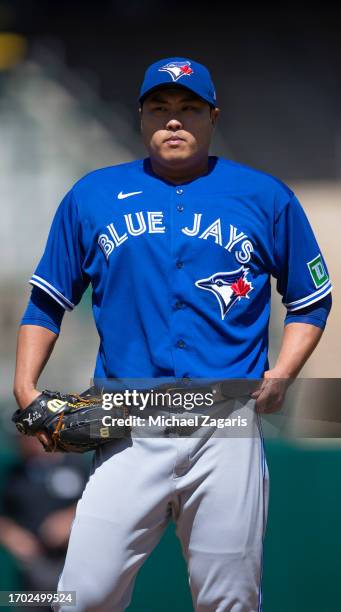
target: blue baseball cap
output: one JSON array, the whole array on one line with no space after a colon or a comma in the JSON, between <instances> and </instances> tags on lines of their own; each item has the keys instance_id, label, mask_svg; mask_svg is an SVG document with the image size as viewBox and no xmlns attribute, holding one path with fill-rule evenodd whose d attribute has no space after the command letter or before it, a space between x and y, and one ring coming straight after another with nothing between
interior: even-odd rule
<instances>
[{"instance_id":1,"label":"blue baseball cap","mask_svg":"<svg viewBox=\"0 0 341 612\"><path fill-rule=\"evenodd\" d=\"M142 103L145 97L154 90L167 86L178 86L190 90L214 107L216 106L216 95L214 86L208 69L203 65L187 58L173 57L157 61L149 66L145 73L139 96L139 102Z\"/></svg>"}]
</instances>

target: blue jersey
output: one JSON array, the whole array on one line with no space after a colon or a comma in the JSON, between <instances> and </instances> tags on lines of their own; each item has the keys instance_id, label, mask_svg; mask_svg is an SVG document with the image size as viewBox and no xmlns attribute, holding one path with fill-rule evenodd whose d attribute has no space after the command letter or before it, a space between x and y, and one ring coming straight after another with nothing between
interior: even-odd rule
<instances>
[{"instance_id":1,"label":"blue jersey","mask_svg":"<svg viewBox=\"0 0 341 612\"><path fill-rule=\"evenodd\" d=\"M94 378L121 377L260 378L268 367L268 329L270 310L270 276L274 276L288 312L302 309L321 299L332 290L327 267L304 211L292 190L275 177L234 162L211 156L207 174L176 186L153 173L149 158L94 171L79 180L67 194L57 210L42 258L29 282L49 294L67 310L72 310L79 302L86 288L91 284L93 315L100 339L100 344Z\"/></svg>"}]
</instances>

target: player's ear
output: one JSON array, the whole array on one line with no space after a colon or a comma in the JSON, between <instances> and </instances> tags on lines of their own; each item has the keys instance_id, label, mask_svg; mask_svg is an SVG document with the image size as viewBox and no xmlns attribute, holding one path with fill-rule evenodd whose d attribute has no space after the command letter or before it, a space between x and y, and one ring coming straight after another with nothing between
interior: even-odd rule
<instances>
[{"instance_id":1,"label":"player's ear","mask_svg":"<svg viewBox=\"0 0 341 612\"><path fill-rule=\"evenodd\" d=\"M142 106L140 106L138 110L139 114L140 122L140 129L142 132Z\"/></svg>"},{"instance_id":2,"label":"player's ear","mask_svg":"<svg viewBox=\"0 0 341 612\"><path fill-rule=\"evenodd\" d=\"M210 116L213 127L215 127L217 121L220 113L220 109L217 107L215 107L210 109Z\"/></svg>"}]
</instances>

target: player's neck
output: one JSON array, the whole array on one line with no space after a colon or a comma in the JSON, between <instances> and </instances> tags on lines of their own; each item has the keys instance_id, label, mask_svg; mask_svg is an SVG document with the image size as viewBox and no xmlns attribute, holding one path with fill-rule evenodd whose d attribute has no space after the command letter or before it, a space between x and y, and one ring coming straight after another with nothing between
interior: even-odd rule
<instances>
[{"instance_id":1,"label":"player's neck","mask_svg":"<svg viewBox=\"0 0 341 612\"><path fill-rule=\"evenodd\" d=\"M150 158L151 167L154 173L164 179L175 184L179 184L193 180L208 172L208 156L204 160L196 161L195 165L190 165L187 167L170 167L169 165L165 165L154 159Z\"/></svg>"}]
</instances>

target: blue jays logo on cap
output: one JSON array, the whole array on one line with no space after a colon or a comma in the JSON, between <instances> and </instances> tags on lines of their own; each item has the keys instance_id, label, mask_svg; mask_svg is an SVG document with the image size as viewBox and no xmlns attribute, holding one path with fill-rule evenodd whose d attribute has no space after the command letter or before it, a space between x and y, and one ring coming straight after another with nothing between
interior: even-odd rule
<instances>
[{"instance_id":1,"label":"blue jays logo on cap","mask_svg":"<svg viewBox=\"0 0 341 612\"><path fill-rule=\"evenodd\" d=\"M207 278L196 281L195 285L199 288L212 292L217 299L220 307L221 314L221 318L224 319L226 315L233 305L243 297L249 299L248 293L253 289L252 285L246 278L249 269L242 266L239 269L228 272L218 272Z\"/></svg>"},{"instance_id":2,"label":"blue jays logo on cap","mask_svg":"<svg viewBox=\"0 0 341 612\"><path fill-rule=\"evenodd\" d=\"M178 86L190 90L212 106L216 107L216 98L215 89L208 69L203 65L191 59L178 57L174 57L157 61L147 68L140 91L139 98L141 104L147 95L160 87L171 86Z\"/></svg>"},{"instance_id":3,"label":"blue jays logo on cap","mask_svg":"<svg viewBox=\"0 0 341 612\"><path fill-rule=\"evenodd\" d=\"M159 71L165 71L169 73L173 81L178 81L181 77L186 76L193 74L193 69L190 67L192 62L188 61L183 62L171 62L159 68Z\"/></svg>"}]
</instances>

